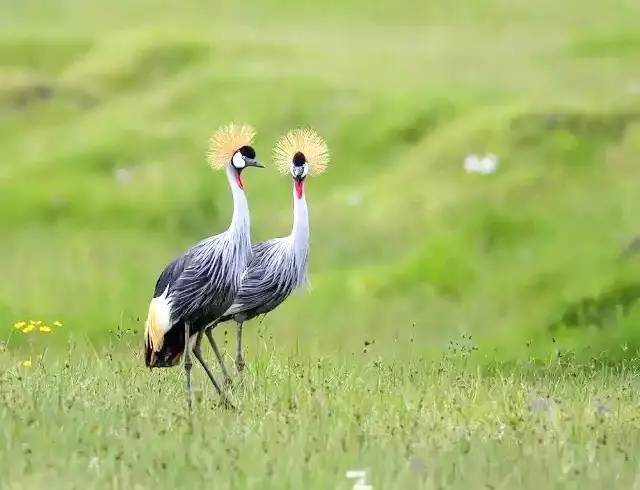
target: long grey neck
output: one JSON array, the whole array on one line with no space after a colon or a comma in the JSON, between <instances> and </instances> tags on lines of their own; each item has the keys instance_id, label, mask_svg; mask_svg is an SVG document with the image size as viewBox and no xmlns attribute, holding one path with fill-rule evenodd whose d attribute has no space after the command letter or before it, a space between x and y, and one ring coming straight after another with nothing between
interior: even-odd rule
<instances>
[{"instance_id":1,"label":"long grey neck","mask_svg":"<svg viewBox=\"0 0 640 490\"><path fill-rule=\"evenodd\" d=\"M310 234L309 225L308 209L304 191L299 198L294 182L293 191L293 197L294 203L292 233L291 231L292 244L299 280L297 285L301 286L306 282L307 266L309 246L309 238Z\"/></svg>"},{"instance_id":2,"label":"long grey neck","mask_svg":"<svg viewBox=\"0 0 640 490\"><path fill-rule=\"evenodd\" d=\"M237 170L230 163L226 170L227 178L232 192L233 204L233 213L231 222L227 231L233 241L242 247L247 247L250 251L250 217L248 205L245 193L239 182Z\"/></svg>"}]
</instances>

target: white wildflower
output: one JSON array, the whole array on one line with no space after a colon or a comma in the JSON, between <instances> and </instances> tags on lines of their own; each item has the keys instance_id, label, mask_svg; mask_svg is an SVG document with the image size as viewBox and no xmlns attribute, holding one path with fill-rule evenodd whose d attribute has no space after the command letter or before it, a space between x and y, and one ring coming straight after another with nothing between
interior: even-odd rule
<instances>
[{"instance_id":1,"label":"white wildflower","mask_svg":"<svg viewBox=\"0 0 640 490\"><path fill-rule=\"evenodd\" d=\"M497 170L498 164L498 157L493 154L488 154L482 157L475 154L471 154L464 158L463 168L468 173L477 173L485 175L492 174Z\"/></svg>"},{"instance_id":2,"label":"white wildflower","mask_svg":"<svg viewBox=\"0 0 640 490\"><path fill-rule=\"evenodd\" d=\"M355 480L354 487L353 485L353 490L373 490L373 487L367 483L366 478L367 480L367 472L364 470L350 470L346 472L346 478Z\"/></svg>"}]
</instances>

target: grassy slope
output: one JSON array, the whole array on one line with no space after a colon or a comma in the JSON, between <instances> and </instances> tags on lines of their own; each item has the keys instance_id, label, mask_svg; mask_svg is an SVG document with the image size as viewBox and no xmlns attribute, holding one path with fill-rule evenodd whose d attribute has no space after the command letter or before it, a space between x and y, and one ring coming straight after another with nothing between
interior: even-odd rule
<instances>
[{"instance_id":1,"label":"grassy slope","mask_svg":"<svg viewBox=\"0 0 640 490\"><path fill-rule=\"evenodd\" d=\"M0 324L27 317L62 318L74 329L97 339L117 325L137 329L158 270L180 249L226 226L230 203L223 179L210 173L203 161L207 135L215 126L231 119L251 121L261 130L257 148L264 157L277 135L292 125L313 125L329 138L335 161L329 174L309 183L313 225L313 294L296 298L268 318L284 342L301 340L322 350L335 349L338 335L351 350L369 335L386 341L416 322L421 344L440 348L460 331L471 332L486 344L502 338L510 351L538 338L570 302L635 281L636 263L616 261L621 248L636 234L635 156L640 145L637 14L634 2L619 2L613 7L542 4L529 8L484 1L462 10L442 6L382 5L362 16L359 4L293 11L278 3L244 12L227 8L201 16L196 5L176 10L116 4L108 14L92 4L51 4L44 9L27 3L13 10L0 43L0 144L6 162L0 172L0 224L3 233L1 265L6 280L0 286ZM290 221L288 182L271 171L248 175L255 240L286 232ZM460 163L467 153L490 151L501 156L500 173L488 178L465 176ZM636 340L623 326L639 316L633 307L609 330L593 333L593 342L613 346ZM131 172L126 184L114 178L120 167ZM581 345L590 336L568 334Z\"/></svg>"}]
</instances>

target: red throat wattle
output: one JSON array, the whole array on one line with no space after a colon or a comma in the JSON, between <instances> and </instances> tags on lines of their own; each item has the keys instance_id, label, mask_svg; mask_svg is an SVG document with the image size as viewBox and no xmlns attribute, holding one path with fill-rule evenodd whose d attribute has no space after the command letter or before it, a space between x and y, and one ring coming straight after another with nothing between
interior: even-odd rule
<instances>
[{"instance_id":1,"label":"red throat wattle","mask_svg":"<svg viewBox=\"0 0 640 490\"><path fill-rule=\"evenodd\" d=\"M240 172L236 170L236 178L237 184L240 189L244 189L244 185Z\"/></svg>"},{"instance_id":2,"label":"red throat wattle","mask_svg":"<svg viewBox=\"0 0 640 490\"><path fill-rule=\"evenodd\" d=\"M296 194L298 199L302 198L303 194L303 182L298 180L295 180L294 183Z\"/></svg>"}]
</instances>

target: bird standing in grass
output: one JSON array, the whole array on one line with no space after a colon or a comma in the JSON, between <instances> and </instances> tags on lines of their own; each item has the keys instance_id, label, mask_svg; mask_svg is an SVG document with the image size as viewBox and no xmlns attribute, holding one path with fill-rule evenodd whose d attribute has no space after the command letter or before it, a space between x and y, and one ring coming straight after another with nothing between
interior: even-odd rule
<instances>
[{"instance_id":1,"label":"bird standing in grass","mask_svg":"<svg viewBox=\"0 0 640 490\"><path fill-rule=\"evenodd\" d=\"M290 173L293 180L293 224L291 232L288 236L264 241L253 246L253 255L233 303L217 323L232 319L237 322L236 368L241 375L245 365L242 353L242 333L243 323L259 315L268 313L279 305L297 288L303 287L307 282L307 269L309 246L309 220L304 185L306 175L319 175L325 171L329 162L329 152L326 143L315 131L308 129L295 129L286 134L275 146L273 156L278 168L283 174ZM229 377L212 335L213 324L206 329L206 334L216 354L226 382L229 382Z\"/></svg>"},{"instance_id":2,"label":"bird standing in grass","mask_svg":"<svg viewBox=\"0 0 640 490\"><path fill-rule=\"evenodd\" d=\"M192 364L191 350L224 401L229 403L201 355L199 339L196 339L195 348L191 349L191 338L195 335L200 338L206 325L221 317L231 306L241 284L241 278L251 258L250 225L250 216L241 173L246 167L263 167L256 159L255 149L251 146L255 132L250 126L232 124L219 129L211 138L208 157L209 164L216 170L225 170L233 200L233 216L228 229L221 234L204 239L174 259L164 270L157 281L145 328L145 363L149 368L175 366L184 353L184 369L188 403L190 409L192 401L190 372Z\"/></svg>"}]
</instances>

